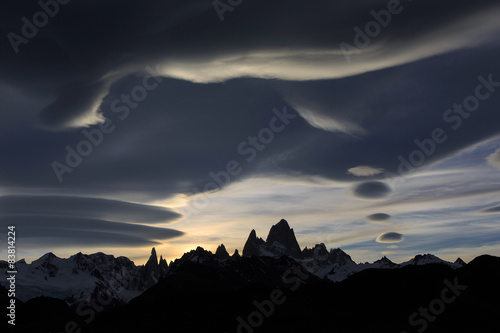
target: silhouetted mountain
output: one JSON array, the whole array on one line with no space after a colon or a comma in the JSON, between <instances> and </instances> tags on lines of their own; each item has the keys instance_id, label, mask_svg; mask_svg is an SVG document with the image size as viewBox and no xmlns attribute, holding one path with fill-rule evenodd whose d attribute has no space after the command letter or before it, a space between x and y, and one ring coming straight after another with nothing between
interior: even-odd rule
<instances>
[{"instance_id":1,"label":"silhouetted mountain","mask_svg":"<svg viewBox=\"0 0 500 333\"><path fill-rule=\"evenodd\" d=\"M306 247L302 252L302 260L298 259L297 261L301 263L310 273L321 278L326 278L333 281L341 281L349 276L362 269L364 267L358 265L352 260L350 256L340 249L332 249L328 251L324 243L316 244L314 248L310 249Z\"/></svg>"},{"instance_id":2,"label":"silhouetted mountain","mask_svg":"<svg viewBox=\"0 0 500 333\"><path fill-rule=\"evenodd\" d=\"M151 286L158 282L158 280L166 276L168 270L168 266L165 259L164 261L162 257L159 263L155 249L153 246L150 257L142 270L142 274L143 280L147 286Z\"/></svg>"},{"instance_id":3,"label":"silhouetted mountain","mask_svg":"<svg viewBox=\"0 0 500 333\"><path fill-rule=\"evenodd\" d=\"M171 332L331 332L416 332L425 328L425 332L497 332L500 328L497 316L500 306L497 300L500 296L500 258L489 256L478 257L465 266L455 270L446 264L407 265L399 269L366 269L339 283L317 279L294 260L286 256L279 258L264 256L243 257L236 260L221 260L208 251L198 248L175 263L175 271L126 305L106 312L94 312L98 316L86 323L92 317L76 315L64 302L50 298L36 298L19 307L17 332L63 332L67 322L74 322L82 332L146 332L167 330ZM392 265L386 257L370 265ZM432 320L425 319L421 308L426 310Z\"/></svg>"},{"instance_id":4,"label":"silhouetted mountain","mask_svg":"<svg viewBox=\"0 0 500 333\"><path fill-rule=\"evenodd\" d=\"M25 301L40 296L48 296L64 300L71 306L76 306L80 303L89 301L101 293L107 295L113 299L107 306L113 306L125 303L156 283L168 273L168 267L165 260L161 260L159 265L154 247L151 256L145 266L135 266L131 260L125 257L118 257L97 253L89 255L79 253L66 259L59 258L52 253L48 253L28 265L24 260L17 261L16 266L18 271L16 283L17 289L16 295L20 300ZM8 269L7 262L0 260L0 276L5 276Z\"/></svg>"},{"instance_id":5,"label":"silhouetted mountain","mask_svg":"<svg viewBox=\"0 0 500 333\"><path fill-rule=\"evenodd\" d=\"M377 268L395 268L399 267L399 265L394 263L385 256L380 259L374 262L373 264L377 266ZM465 263L464 264L465 266Z\"/></svg>"},{"instance_id":6,"label":"silhouetted mountain","mask_svg":"<svg viewBox=\"0 0 500 333\"><path fill-rule=\"evenodd\" d=\"M217 249L215 254L218 258L223 259L228 259L230 256L225 247L224 244L221 244Z\"/></svg>"},{"instance_id":7,"label":"silhouetted mountain","mask_svg":"<svg viewBox=\"0 0 500 333\"><path fill-rule=\"evenodd\" d=\"M459 259L458 257L454 263L453 262L454 266L459 267L461 267L467 264L459 257Z\"/></svg>"},{"instance_id":8,"label":"silhouetted mountain","mask_svg":"<svg viewBox=\"0 0 500 333\"><path fill-rule=\"evenodd\" d=\"M151 255L144 267L143 274L143 279L147 284L152 285L158 282L159 272L159 266L157 256L155 249L154 247L151 252Z\"/></svg>"},{"instance_id":9,"label":"silhouetted mountain","mask_svg":"<svg viewBox=\"0 0 500 333\"><path fill-rule=\"evenodd\" d=\"M283 219L280 222L272 226L269 232L268 236L266 240L267 249L271 252L279 256L284 255L295 258L301 258L301 252L300 247L296 239L293 229L291 229L287 221Z\"/></svg>"},{"instance_id":10,"label":"silhouetted mountain","mask_svg":"<svg viewBox=\"0 0 500 333\"><path fill-rule=\"evenodd\" d=\"M244 246L242 255L245 257L254 256L258 256L262 255L265 250L266 245L265 241L261 238L257 238L255 230L252 230Z\"/></svg>"},{"instance_id":11,"label":"silhouetted mountain","mask_svg":"<svg viewBox=\"0 0 500 333\"><path fill-rule=\"evenodd\" d=\"M266 256L279 257L285 255L293 258L300 259L302 255L300 248L295 236L293 229L291 229L287 221L283 219L276 224L272 226L267 237L266 241L257 237L255 230L252 230L244 246L243 253L243 257L248 257L253 255L258 256Z\"/></svg>"},{"instance_id":12,"label":"silhouetted mountain","mask_svg":"<svg viewBox=\"0 0 500 333\"><path fill-rule=\"evenodd\" d=\"M222 243L214 255L200 247L183 255L169 265L162 257L158 260L155 248L152 249L150 258L144 266L135 266L128 258L122 257L117 258L101 253L86 255L79 253L67 259L60 259L52 253L48 253L28 265L23 259L16 263L21 274L18 283L21 288L18 294L19 298L26 301L37 296L49 296L62 299L72 306L88 301L100 293L108 294L113 300L107 307L111 307L125 303L176 270L182 263L187 261L199 263L210 262L214 265L221 265L221 260L234 260L240 258L237 249L231 258ZM319 278L339 282L356 273L369 268L396 268L408 265L419 265L433 263L446 264L453 268L458 268L465 264L460 258L453 264L430 254L416 256L409 261L399 265L393 263L385 257L373 263L357 264L345 252L338 248L329 250L321 243L310 249L306 247L301 252L293 230L284 219L272 226L266 241L258 237L253 229L243 249L244 257L254 256L279 258L285 256L292 258L309 272ZM7 271L7 263L0 260L0 274Z\"/></svg>"},{"instance_id":13,"label":"silhouetted mountain","mask_svg":"<svg viewBox=\"0 0 500 333\"><path fill-rule=\"evenodd\" d=\"M324 243L320 243L322 244L316 244L313 248L309 249L310 248L305 247L302 252L302 256L305 258L316 258L317 260L324 261L328 259L329 257L329 253Z\"/></svg>"},{"instance_id":14,"label":"silhouetted mountain","mask_svg":"<svg viewBox=\"0 0 500 333\"><path fill-rule=\"evenodd\" d=\"M468 332L473 331L496 332L500 327L497 316L500 306L496 300L500 297L500 257L481 256L466 264L459 258L453 264L430 254L418 255L405 263L397 264L385 257L372 263L356 264L347 253L338 248L328 250L323 243L297 253L298 244L293 231L285 220L272 227L266 242L258 237L253 229L245 245L246 253L260 253L240 257L237 250L231 257L222 243L214 254L199 247L168 264L162 257L158 260L154 247L145 266L136 266L125 257L116 258L100 253L89 255L78 254L63 260L50 252L32 263L18 262L19 292L32 295L42 291L48 295L61 294L60 300L49 297L36 297L23 304L19 301L16 332L63 332L67 323L74 322L74 332L147 332L167 329L171 332L323 332L414 332L421 330L427 332ZM426 319L420 311L423 305L431 309L432 319ZM0 260L0 273L8 264Z\"/></svg>"},{"instance_id":15,"label":"silhouetted mountain","mask_svg":"<svg viewBox=\"0 0 500 333\"><path fill-rule=\"evenodd\" d=\"M161 256L160 255L159 266L159 272L160 278L162 278L166 276L168 272L168 268L169 269L167 261Z\"/></svg>"},{"instance_id":16,"label":"silhouetted mountain","mask_svg":"<svg viewBox=\"0 0 500 333\"><path fill-rule=\"evenodd\" d=\"M330 252L330 259L332 263L337 263L340 265L348 265L355 264L355 263L351 258L350 256L340 249L336 248L337 249L332 249Z\"/></svg>"},{"instance_id":17,"label":"silhouetted mountain","mask_svg":"<svg viewBox=\"0 0 500 333\"><path fill-rule=\"evenodd\" d=\"M163 327L167 319L169 332L350 332L416 332L425 328L425 332L497 332L500 327L496 314L500 311L500 304L496 301L500 295L500 258L486 256L478 258L470 264L456 270L444 264L408 265L399 269L366 269L339 283L321 280L306 272L293 260L285 256L280 258L252 256L226 262L221 266L213 265L211 261L196 263L192 261L185 262L177 269L176 274L169 276L125 306L100 315L87 332L106 332L112 329L120 332L151 331ZM432 320L427 320L421 309L425 308ZM204 310L196 312L196 321L192 320L194 308ZM382 259L380 265L390 265L390 261Z\"/></svg>"}]
</instances>

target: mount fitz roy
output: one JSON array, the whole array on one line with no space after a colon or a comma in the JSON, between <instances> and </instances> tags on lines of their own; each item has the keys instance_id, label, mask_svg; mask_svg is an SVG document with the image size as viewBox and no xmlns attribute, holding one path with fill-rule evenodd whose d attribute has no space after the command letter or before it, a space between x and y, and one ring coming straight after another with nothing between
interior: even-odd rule
<instances>
[{"instance_id":1,"label":"mount fitz roy","mask_svg":"<svg viewBox=\"0 0 500 333\"><path fill-rule=\"evenodd\" d=\"M453 269L462 267L465 263L460 257L453 263L445 261L431 254L418 255L409 261L399 264L394 263L385 256L373 263L356 264L347 253L338 248L332 249L328 251L324 243L317 244L311 249L306 247L301 251L293 230L283 218L280 222L272 226L266 240L257 237L255 230L252 230L245 244L243 251L243 257L254 256L268 256L278 258L282 256L287 256L299 263L310 273L322 279L324 278L336 282L342 281L353 274L369 268L390 269L398 268L410 265L439 264L444 264L449 266Z\"/></svg>"},{"instance_id":2,"label":"mount fitz roy","mask_svg":"<svg viewBox=\"0 0 500 333\"><path fill-rule=\"evenodd\" d=\"M466 265L459 257L453 264L430 254L418 255L406 263L396 264L385 257L372 263L356 264L347 253L338 248L328 251L324 244L318 244L311 248L301 250L294 233L286 220L282 220L271 228L266 241L257 237L255 230L251 231L240 255L237 249L231 257L222 243L213 254L200 247L185 254L168 265L162 257L158 260L154 247L149 259L145 265L137 266L127 258L98 253L87 255L79 253L66 259L59 258L50 252L29 264L22 260L16 262L18 291L16 295L19 300L24 302L35 297L47 296L63 300L73 308L96 297L101 292L112 298L109 308L125 304L168 276L173 275L188 263L197 263L246 273L237 277L225 277L224 283L239 285L256 282L269 282L256 271L270 269L261 265L277 265L272 260L280 260L282 273L291 267L298 264L315 278L338 282L342 281L355 273L371 268L386 269L396 269L410 265L443 264L455 269ZM0 276L6 275L8 270L7 262L0 260ZM5 287L7 281L3 278L0 283ZM254 257L253 261L245 260Z\"/></svg>"}]
</instances>

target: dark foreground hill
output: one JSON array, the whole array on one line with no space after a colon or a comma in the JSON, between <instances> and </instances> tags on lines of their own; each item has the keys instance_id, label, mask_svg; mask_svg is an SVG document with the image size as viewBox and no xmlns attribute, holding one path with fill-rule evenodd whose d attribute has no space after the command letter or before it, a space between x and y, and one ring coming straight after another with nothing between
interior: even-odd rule
<instances>
[{"instance_id":1,"label":"dark foreground hill","mask_svg":"<svg viewBox=\"0 0 500 333\"><path fill-rule=\"evenodd\" d=\"M185 254L168 265L162 258L158 261L154 248L146 266L135 266L128 258L111 256L100 253L89 255L78 254L67 259L59 258L50 253L28 265L23 259L17 263L16 296L16 326L9 326L6 319L0 325L2 332L78 333L93 332L235 332L239 333L268 332L419 332L500 332L500 258L484 255L467 264L460 259L452 263L443 260L431 254L419 255L404 263L396 264L385 257L372 263L355 263L348 254L340 249L327 249L323 243L301 251L293 230L284 219L272 227L265 242L252 230L240 256L237 250L231 257L222 244L214 254L200 247ZM10 301L6 290L1 286L0 305L5 309ZM6 270L6 262L0 262L0 273Z\"/></svg>"},{"instance_id":2,"label":"dark foreground hill","mask_svg":"<svg viewBox=\"0 0 500 333\"><path fill-rule=\"evenodd\" d=\"M199 332L426 332L500 332L500 283L500 258L489 256L478 257L463 267L455 269L443 264L410 265L397 269L366 269L339 283L317 278L310 274L300 265L288 257L275 258L255 256L227 262L221 265L209 260L198 262L188 261L178 267L175 272L126 305L106 312L87 311L85 315L77 315L62 302L50 298L32 299L18 309L18 332Z\"/></svg>"},{"instance_id":3,"label":"dark foreground hill","mask_svg":"<svg viewBox=\"0 0 500 333\"><path fill-rule=\"evenodd\" d=\"M19 260L15 265L18 272L16 276L16 297L23 302L42 296L62 299L74 310L100 295L105 295L110 301L103 301L106 310L126 304L165 277L175 274L179 267L188 262L210 262L216 266L234 266L246 280L256 283L255 272L250 272L248 267L239 264L241 257L237 249L231 257L222 243L214 254L199 248L185 254L180 258L169 264L160 256L159 262L154 247L146 265L137 266L127 257L116 257L102 253L88 255L79 253L67 258L60 258L50 252L29 264L23 259ZM355 263L348 254L338 248L328 250L324 243L317 244L312 248L305 248L301 251L293 230L285 219L272 226L266 241L257 237L255 230L252 230L243 248L242 257L257 256L279 258L285 256L293 259L318 278L339 282L360 271L371 268L395 269L409 265L420 265L432 263L442 263L456 269L466 264L459 258L454 262L445 261L431 254L419 255L404 263L397 264L384 257L372 263ZM9 265L6 261L0 260L0 277L5 276L0 281L0 285L8 287ZM248 271L248 275L243 274Z\"/></svg>"}]
</instances>

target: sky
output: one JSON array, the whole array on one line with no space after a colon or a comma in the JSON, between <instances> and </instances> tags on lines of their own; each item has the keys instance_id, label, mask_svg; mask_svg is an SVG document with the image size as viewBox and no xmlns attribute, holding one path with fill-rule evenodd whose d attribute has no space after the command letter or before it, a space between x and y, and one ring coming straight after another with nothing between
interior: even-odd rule
<instances>
[{"instance_id":1,"label":"sky","mask_svg":"<svg viewBox=\"0 0 500 333\"><path fill-rule=\"evenodd\" d=\"M50 251L63 258L74 254L102 252L127 257L142 265L148 259L152 246L169 261L198 246L213 251L223 242L230 253L241 251L252 228L265 239L271 226L283 218L292 226L301 247L323 243L329 248L342 248L357 262L373 261L385 256L398 263L421 253L432 253L451 262L458 257L468 261L481 254L500 255L500 40L499 1L442 0L336 1L154 0L21 1L5 0L0 5L0 245L6 259L8 225L16 227L16 254L29 262Z\"/></svg>"}]
</instances>

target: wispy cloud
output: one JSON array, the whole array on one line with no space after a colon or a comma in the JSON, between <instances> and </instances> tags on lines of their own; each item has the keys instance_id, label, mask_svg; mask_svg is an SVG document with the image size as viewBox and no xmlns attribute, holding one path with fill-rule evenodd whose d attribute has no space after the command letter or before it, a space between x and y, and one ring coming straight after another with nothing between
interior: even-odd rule
<instances>
[{"instance_id":1,"label":"wispy cloud","mask_svg":"<svg viewBox=\"0 0 500 333\"><path fill-rule=\"evenodd\" d=\"M356 166L358 167L353 167L348 169L347 172L355 176L360 176L358 177L365 176L372 176L383 173L385 169L380 168L376 168L369 166Z\"/></svg>"},{"instance_id":2,"label":"wispy cloud","mask_svg":"<svg viewBox=\"0 0 500 333\"><path fill-rule=\"evenodd\" d=\"M393 232L387 232L378 236L376 240L379 243L398 243L403 241L404 239L403 235L399 233Z\"/></svg>"}]
</instances>

